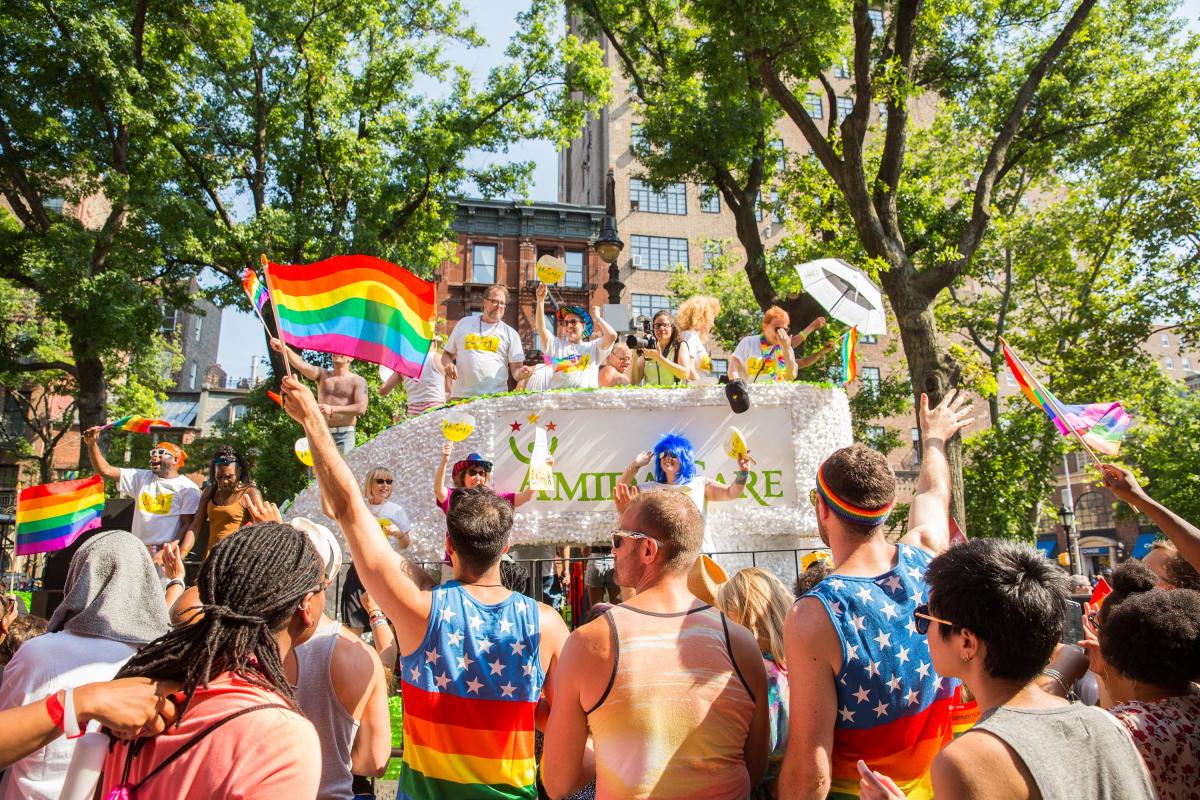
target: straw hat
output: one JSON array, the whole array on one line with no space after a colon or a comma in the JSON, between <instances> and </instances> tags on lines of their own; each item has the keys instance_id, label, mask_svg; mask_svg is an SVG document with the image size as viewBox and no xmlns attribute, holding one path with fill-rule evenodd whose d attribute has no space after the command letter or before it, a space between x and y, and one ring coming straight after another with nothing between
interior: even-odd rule
<instances>
[{"instance_id":1,"label":"straw hat","mask_svg":"<svg viewBox=\"0 0 1200 800\"><path fill-rule=\"evenodd\" d=\"M721 566L708 556L702 554L695 561L688 574L687 585L690 592L699 599L710 605L715 605L718 590L729 578Z\"/></svg>"}]
</instances>

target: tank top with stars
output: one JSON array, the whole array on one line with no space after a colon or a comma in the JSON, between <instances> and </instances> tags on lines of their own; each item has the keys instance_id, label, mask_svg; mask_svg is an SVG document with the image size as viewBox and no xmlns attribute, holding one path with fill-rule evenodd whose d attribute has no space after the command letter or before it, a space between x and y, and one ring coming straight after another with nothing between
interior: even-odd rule
<instances>
[{"instance_id":1,"label":"tank top with stars","mask_svg":"<svg viewBox=\"0 0 1200 800\"><path fill-rule=\"evenodd\" d=\"M472 597L457 580L435 587L425 639L415 651L401 659L402 679L404 754L397 796L403 798L537 798L534 747L534 716L544 679L540 656L540 629L537 602L516 592L498 604L485 604Z\"/></svg>"}]
</instances>

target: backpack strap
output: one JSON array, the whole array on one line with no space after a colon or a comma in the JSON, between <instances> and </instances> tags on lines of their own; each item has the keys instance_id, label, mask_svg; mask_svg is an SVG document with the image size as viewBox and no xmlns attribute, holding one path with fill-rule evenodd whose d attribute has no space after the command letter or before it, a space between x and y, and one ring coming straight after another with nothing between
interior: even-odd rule
<instances>
[{"instance_id":1,"label":"backpack strap","mask_svg":"<svg viewBox=\"0 0 1200 800\"><path fill-rule=\"evenodd\" d=\"M196 734L160 763L148 774L135 784L129 787L131 798L134 791L142 786L166 767L220 727L238 717L255 711L274 708L286 710L290 710L289 707L279 704L264 703L239 710L219 720ZM128 771L128 762L126 767Z\"/></svg>"}]
</instances>

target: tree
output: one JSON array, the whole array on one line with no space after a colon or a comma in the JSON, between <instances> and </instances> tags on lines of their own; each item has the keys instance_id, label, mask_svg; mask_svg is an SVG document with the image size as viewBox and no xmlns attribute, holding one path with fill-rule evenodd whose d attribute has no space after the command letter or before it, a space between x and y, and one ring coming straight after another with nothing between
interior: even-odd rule
<instances>
[{"instance_id":1,"label":"tree","mask_svg":"<svg viewBox=\"0 0 1200 800\"><path fill-rule=\"evenodd\" d=\"M1200 520L1200 394L1175 386L1173 391L1164 393L1156 407L1152 418L1132 430L1123 447L1121 460L1132 465L1139 472L1148 491L1154 498L1190 521Z\"/></svg>"}]
</instances>

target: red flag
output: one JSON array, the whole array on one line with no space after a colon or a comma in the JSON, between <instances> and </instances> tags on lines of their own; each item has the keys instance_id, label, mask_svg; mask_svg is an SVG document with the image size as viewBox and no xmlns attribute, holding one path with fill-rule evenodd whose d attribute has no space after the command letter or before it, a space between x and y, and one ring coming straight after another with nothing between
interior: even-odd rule
<instances>
[{"instance_id":1,"label":"red flag","mask_svg":"<svg viewBox=\"0 0 1200 800\"><path fill-rule=\"evenodd\" d=\"M949 517L949 545L954 546L967 542L967 537L964 530L960 526L955 518Z\"/></svg>"},{"instance_id":2,"label":"red flag","mask_svg":"<svg viewBox=\"0 0 1200 800\"><path fill-rule=\"evenodd\" d=\"M273 401L281 407L283 407L283 401L281 396L277 393L268 389L267 396Z\"/></svg>"},{"instance_id":3,"label":"red flag","mask_svg":"<svg viewBox=\"0 0 1200 800\"><path fill-rule=\"evenodd\" d=\"M1089 600L1089 604L1093 607L1098 609L1106 597L1113 591L1111 587L1103 577L1100 577L1095 586Z\"/></svg>"}]
</instances>

